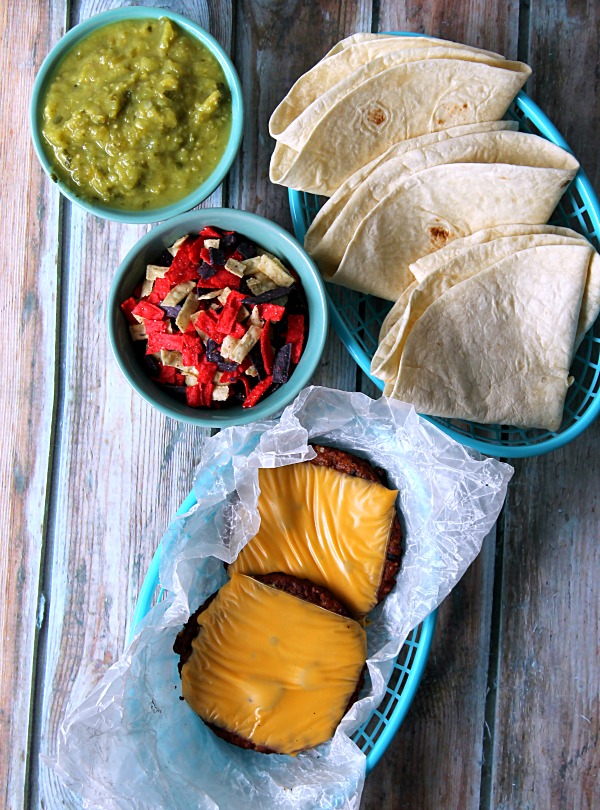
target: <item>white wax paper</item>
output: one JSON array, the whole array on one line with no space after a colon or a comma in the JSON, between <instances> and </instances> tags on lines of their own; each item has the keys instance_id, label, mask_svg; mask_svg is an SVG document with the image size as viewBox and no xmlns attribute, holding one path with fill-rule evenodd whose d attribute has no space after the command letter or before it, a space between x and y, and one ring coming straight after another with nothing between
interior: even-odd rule
<instances>
[{"instance_id":1,"label":"white wax paper","mask_svg":"<svg viewBox=\"0 0 600 810\"><path fill-rule=\"evenodd\" d=\"M198 504L187 514L174 519L162 541L160 580L169 597L152 609L122 657L80 706L71 709L61 728L57 758L47 760L69 787L83 795L86 808L198 810L308 810L359 807L367 759L349 737L381 702L395 658L411 630L441 603L479 552L482 541L499 514L513 468L470 452L414 413L412 406L385 398L375 401L364 395L311 386L303 391L279 418L224 430L207 440L194 485ZM405 550L395 589L372 614L367 630L369 655L367 684L363 696L344 717L332 741L294 757L245 751L217 738L179 697L182 690L172 647L176 634L188 617L227 578L221 561L231 561L258 529L258 467L286 466L315 456L308 441L332 445L360 455L387 471L390 483L398 489Z\"/></svg>"}]
</instances>

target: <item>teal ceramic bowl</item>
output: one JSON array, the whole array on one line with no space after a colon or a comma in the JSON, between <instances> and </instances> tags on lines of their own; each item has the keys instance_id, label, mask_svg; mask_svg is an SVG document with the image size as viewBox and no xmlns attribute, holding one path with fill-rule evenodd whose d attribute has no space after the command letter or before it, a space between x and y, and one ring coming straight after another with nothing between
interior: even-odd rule
<instances>
[{"instance_id":1,"label":"teal ceramic bowl","mask_svg":"<svg viewBox=\"0 0 600 810\"><path fill-rule=\"evenodd\" d=\"M30 124L35 151L42 166L64 196L72 202L98 217L126 223L149 223L167 219L189 210L197 205L210 195L221 182L229 170L239 148L242 136L244 115L240 81L233 65L225 52L215 39L195 23L178 14L163 8L153 8L138 6L129 6L104 12L84 21L69 31L55 46L42 64L34 85L30 108ZM223 71L231 93L232 109L232 121L229 139L223 155L212 174L193 192L175 203L143 211L130 211L114 208L79 195L57 178L44 147L41 133L43 100L48 86L62 58L82 39L106 25L129 19L156 19L166 16L187 33L200 41L218 61Z\"/></svg>"},{"instance_id":2,"label":"teal ceramic bowl","mask_svg":"<svg viewBox=\"0 0 600 810\"><path fill-rule=\"evenodd\" d=\"M257 215L231 209L203 209L185 214L160 224L144 236L127 255L117 271L109 293L107 323L110 344L119 367L132 387L148 402L169 417L200 426L218 428L244 424L273 415L290 403L307 384L319 363L327 335L328 323L328 311L324 286L316 266L297 241L281 227ZM308 336L301 359L286 383L252 408L243 408L240 404L217 409L192 408L172 398L146 375L136 354L125 317L120 309L121 302L127 299L145 276L146 265L156 262L165 249L183 235L197 233L208 225L241 233L261 248L275 255L298 273L306 297L309 317Z\"/></svg>"}]
</instances>

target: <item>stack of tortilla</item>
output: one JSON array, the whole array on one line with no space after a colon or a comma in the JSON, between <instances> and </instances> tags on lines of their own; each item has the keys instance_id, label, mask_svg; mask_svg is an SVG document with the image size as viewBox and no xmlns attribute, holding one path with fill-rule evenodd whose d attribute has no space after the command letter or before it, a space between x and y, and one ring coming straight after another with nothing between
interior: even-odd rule
<instances>
[{"instance_id":1,"label":"stack of tortilla","mask_svg":"<svg viewBox=\"0 0 600 810\"><path fill-rule=\"evenodd\" d=\"M600 259L588 242L573 231L545 226L579 167L573 155L543 138L519 132L516 123L499 120L528 77L530 68L492 53L437 39L356 34L338 44L295 84L271 117L270 132L277 142L271 163L272 181L329 197L306 234L305 246L327 280L396 302L382 327L371 373L385 381L385 394L410 402L422 413L481 422L558 430L561 422L573 353L600 310Z\"/></svg>"},{"instance_id":2,"label":"stack of tortilla","mask_svg":"<svg viewBox=\"0 0 600 810\"><path fill-rule=\"evenodd\" d=\"M421 413L480 422L558 430L561 424L565 398L570 383L569 372L574 352L600 311L600 257L584 237L564 227L519 225L484 230L454 242L409 266L416 279L397 301L381 327L380 344L371 364L372 373L386 382L384 393L411 403Z\"/></svg>"},{"instance_id":3,"label":"stack of tortilla","mask_svg":"<svg viewBox=\"0 0 600 810\"><path fill-rule=\"evenodd\" d=\"M495 121L501 118L531 72L525 64L506 60L498 54L446 41L420 37L380 35L355 35L336 45L319 63L300 78L271 116L269 128L277 143L271 162L270 175L272 182L330 197L351 174L383 153L394 143L459 125Z\"/></svg>"}]
</instances>

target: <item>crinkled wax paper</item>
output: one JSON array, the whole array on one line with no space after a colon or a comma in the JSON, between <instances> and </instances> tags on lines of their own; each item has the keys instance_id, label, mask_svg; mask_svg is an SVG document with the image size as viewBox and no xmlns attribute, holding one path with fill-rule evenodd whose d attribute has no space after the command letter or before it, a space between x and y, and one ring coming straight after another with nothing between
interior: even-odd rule
<instances>
[{"instance_id":1,"label":"crinkled wax paper","mask_svg":"<svg viewBox=\"0 0 600 810\"><path fill-rule=\"evenodd\" d=\"M169 595L148 614L131 645L82 704L71 711L61 727L57 759L48 761L69 787L85 796L87 807L134 809L139 808L250 810L337 808L358 808L364 779L366 758L349 737L381 701L394 661L409 632L440 604L479 552L482 541L499 514L513 468L496 460L477 457L420 417L408 405L383 398L375 401L364 395L311 386L303 391L278 419L228 429L207 440L194 486L198 504L188 513L173 520L162 541L160 580ZM368 627L369 673L365 694L346 715L331 741L295 757L244 751L216 737L180 698L181 688L172 646L177 632L193 610L227 578L221 561L231 561L258 529L258 468L296 463L315 456L308 442L326 443L361 455L388 471L389 481L398 489L406 549L395 589L373 613Z\"/></svg>"}]
</instances>

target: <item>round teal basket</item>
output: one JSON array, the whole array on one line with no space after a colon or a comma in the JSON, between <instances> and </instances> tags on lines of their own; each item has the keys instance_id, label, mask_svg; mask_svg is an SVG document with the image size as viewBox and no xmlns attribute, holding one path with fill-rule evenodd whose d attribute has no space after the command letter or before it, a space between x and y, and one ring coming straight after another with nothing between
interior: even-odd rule
<instances>
[{"instance_id":1,"label":"round teal basket","mask_svg":"<svg viewBox=\"0 0 600 810\"><path fill-rule=\"evenodd\" d=\"M506 458L523 458L542 454L561 447L581 434L600 413L600 317L584 338L574 358L570 373L575 379L567 394L561 427L557 432L535 429L524 429L503 425L493 425L433 417L425 417L457 441L488 455ZM326 283L332 325L352 356L363 371L379 389L383 390L384 383L370 374L370 364L377 347L380 327L392 304L387 301ZM553 224L569 227L583 234L600 251L600 205L586 174L581 169L564 195L551 220ZM517 121L521 131L539 135L571 152L567 143L549 119L527 95L521 92L508 110L507 117ZM321 199L315 195L289 189L289 200L296 238L302 243L308 228L321 206Z\"/></svg>"},{"instance_id":2,"label":"round teal basket","mask_svg":"<svg viewBox=\"0 0 600 810\"><path fill-rule=\"evenodd\" d=\"M438 612L434 611L418 626L412 630L400 651L395 662L382 702L363 725L353 734L353 739L366 756L367 774L371 771L383 754L406 716L420 682L429 654ZM165 595L159 584L159 574L161 545L155 553L142 586L133 618L130 640L135 632L137 626L150 610L154 603L161 600ZM192 490L176 514L183 515L197 503L195 494Z\"/></svg>"}]
</instances>

